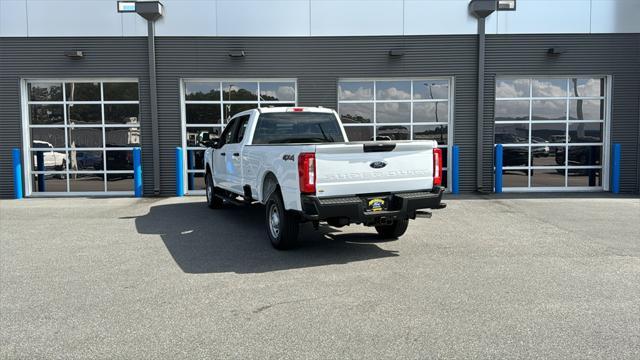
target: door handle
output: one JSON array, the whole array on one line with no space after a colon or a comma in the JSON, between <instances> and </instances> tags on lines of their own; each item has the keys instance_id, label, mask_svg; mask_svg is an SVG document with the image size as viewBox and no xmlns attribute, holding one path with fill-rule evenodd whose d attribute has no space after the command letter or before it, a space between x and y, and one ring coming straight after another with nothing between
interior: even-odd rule
<instances>
[{"instance_id":1,"label":"door handle","mask_svg":"<svg viewBox=\"0 0 640 360\"><path fill-rule=\"evenodd\" d=\"M233 153L233 156L236 157L240 156L240 154L238 153Z\"/></svg>"},{"instance_id":2,"label":"door handle","mask_svg":"<svg viewBox=\"0 0 640 360\"><path fill-rule=\"evenodd\" d=\"M222 156L225 156L227 154L223 152L219 154Z\"/></svg>"}]
</instances>

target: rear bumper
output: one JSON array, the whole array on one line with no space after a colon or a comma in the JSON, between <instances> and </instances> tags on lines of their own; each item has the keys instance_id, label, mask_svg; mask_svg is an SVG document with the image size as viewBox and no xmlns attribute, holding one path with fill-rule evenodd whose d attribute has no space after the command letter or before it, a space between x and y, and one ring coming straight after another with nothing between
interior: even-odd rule
<instances>
[{"instance_id":1,"label":"rear bumper","mask_svg":"<svg viewBox=\"0 0 640 360\"><path fill-rule=\"evenodd\" d=\"M315 196L302 195L301 200L303 218L314 221L320 221L330 219L340 219L348 223L361 223L365 225L381 224L400 219L415 219L416 211L422 209L439 209L446 206L441 200L444 191L444 187L436 187L430 191L407 192L403 193L387 194L389 202L387 210L377 211L367 211L367 199L373 196L358 196L327 198L319 198Z\"/></svg>"}]
</instances>

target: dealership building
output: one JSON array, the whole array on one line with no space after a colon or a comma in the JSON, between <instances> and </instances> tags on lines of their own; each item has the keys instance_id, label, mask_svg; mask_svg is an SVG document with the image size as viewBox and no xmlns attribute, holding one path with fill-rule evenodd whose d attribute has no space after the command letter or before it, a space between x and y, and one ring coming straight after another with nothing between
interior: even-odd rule
<instances>
[{"instance_id":1,"label":"dealership building","mask_svg":"<svg viewBox=\"0 0 640 360\"><path fill-rule=\"evenodd\" d=\"M640 0L261 0L168 0L140 3L107 0L0 0L0 198L14 197L13 149L19 149L24 196L134 195L134 149L140 148L144 196L175 194L177 178L182 176L185 194L201 194L204 188L202 133L220 134L229 116L249 108L277 106L321 106L338 111L350 141L433 139L445 150L445 182L450 189L453 185L452 168L457 168L456 185L462 193L495 192L495 148L502 144L502 184L504 192L610 192L615 179L621 193L640 192ZM455 146L459 155L454 165L451 149ZM176 171L177 153L184 166ZM619 162L612 149L619 149Z\"/></svg>"}]
</instances>

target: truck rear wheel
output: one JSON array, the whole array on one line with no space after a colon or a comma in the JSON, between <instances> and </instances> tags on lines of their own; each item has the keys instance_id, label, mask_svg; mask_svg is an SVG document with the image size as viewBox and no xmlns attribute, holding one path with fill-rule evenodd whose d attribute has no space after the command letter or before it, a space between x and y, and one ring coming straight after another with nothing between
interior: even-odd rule
<instances>
[{"instance_id":1,"label":"truck rear wheel","mask_svg":"<svg viewBox=\"0 0 640 360\"><path fill-rule=\"evenodd\" d=\"M375 228L381 238L386 239L396 239L402 236L406 231L408 227L409 219L405 219L403 220L397 220L393 221L393 223L389 225L385 225L375 226Z\"/></svg>"},{"instance_id":2,"label":"truck rear wheel","mask_svg":"<svg viewBox=\"0 0 640 360\"><path fill-rule=\"evenodd\" d=\"M206 187L206 198L209 208L214 209L218 209L223 207L224 201L220 198L215 195L215 188L211 172L207 172L205 177Z\"/></svg>"},{"instance_id":3,"label":"truck rear wheel","mask_svg":"<svg viewBox=\"0 0 640 360\"><path fill-rule=\"evenodd\" d=\"M297 217L293 212L285 210L280 190L276 189L270 195L266 203L266 223L267 233L273 247L280 250L290 249L296 245L299 231L299 222Z\"/></svg>"}]
</instances>

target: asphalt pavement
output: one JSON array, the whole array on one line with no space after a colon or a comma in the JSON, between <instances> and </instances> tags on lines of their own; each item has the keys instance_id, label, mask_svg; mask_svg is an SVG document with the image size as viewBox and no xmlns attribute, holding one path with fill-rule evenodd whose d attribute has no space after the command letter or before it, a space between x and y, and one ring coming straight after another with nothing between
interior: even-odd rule
<instances>
[{"instance_id":1,"label":"asphalt pavement","mask_svg":"<svg viewBox=\"0 0 640 360\"><path fill-rule=\"evenodd\" d=\"M457 358L640 359L640 198L577 196L566 198L531 196L535 199L467 197L447 200L448 208L412 222L406 235L398 241L381 242L372 230L361 226L304 228L300 248L285 253L272 249L266 238L262 207L208 210L202 197L151 199L32 199L0 202L0 359L100 358L105 359L188 358L287 359L398 359Z\"/></svg>"}]
</instances>

